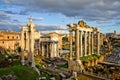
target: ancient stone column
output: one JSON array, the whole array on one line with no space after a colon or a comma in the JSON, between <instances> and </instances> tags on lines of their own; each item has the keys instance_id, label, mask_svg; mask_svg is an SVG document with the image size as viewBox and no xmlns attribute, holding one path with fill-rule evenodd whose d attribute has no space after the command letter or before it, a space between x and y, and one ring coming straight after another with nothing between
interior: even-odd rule
<instances>
[{"instance_id":1,"label":"ancient stone column","mask_svg":"<svg viewBox=\"0 0 120 80\"><path fill-rule=\"evenodd\" d=\"M72 59L72 42L73 34L72 30L69 30L69 38L70 42L69 40L70 44L70 59Z\"/></svg>"},{"instance_id":2,"label":"ancient stone column","mask_svg":"<svg viewBox=\"0 0 120 80\"><path fill-rule=\"evenodd\" d=\"M24 39L24 33L25 32L21 31L21 51L22 49L21 56L21 64L24 65L25 64L24 55L24 50L25 46Z\"/></svg>"},{"instance_id":3,"label":"ancient stone column","mask_svg":"<svg viewBox=\"0 0 120 80\"><path fill-rule=\"evenodd\" d=\"M51 48L50 46L51 51L50 56L52 59L53 55L53 43L50 44Z\"/></svg>"},{"instance_id":4,"label":"ancient stone column","mask_svg":"<svg viewBox=\"0 0 120 80\"><path fill-rule=\"evenodd\" d=\"M28 52L30 52L30 31L28 31L27 36L28 34L27 39L27 46L28 50L27 48Z\"/></svg>"},{"instance_id":5,"label":"ancient stone column","mask_svg":"<svg viewBox=\"0 0 120 80\"><path fill-rule=\"evenodd\" d=\"M27 33L26 31L26 44L27 42L26 48L28 52L28 60L30 63L31 59L31 55L32 55L30 51L31 51L31 44L30 46L31 42L30 43L31 39L31 33L30 35L31 32L29 28Z\"/></svg>"},{"instance_id":6,"label":"ancient stone column","mask_svg":"<svg viewBox=\"0 0 120 80\"><path fill-rule=\"evenodd\" d=\"M46 43L46 51L47 59L49 56L48 45L48 43Z\"/></svg>"},{"instance_id":7,"label":"ancient stone column","mask_svg":"<svg viewBox=\"0 0 120 80\"><path fill-rule=\"evenodd\" d=\"M54 41L52 45L53 53L53 57L55 57L55 45Z\"/></svg>"},{"instance_id":8,"label":"ancient stone column","mask_svg":"<svg viewBox=\"0 0 120 80\"><path fill-rule=\"evenodd\" d=\"M30 44L31 49L31 53L30 51L31 57L31 62L32 62L31 66L34 67L35 67L34 56L34 41L35 43L34 38L34 31L32 30L34 30L32 26L31 28L31 35L30 40L31 46Z\"/></svg>"},{"instance_id":9,"label":"ancient stone column","mask_svg":"<svg viewBox=\"0 0 120 80\"><path fill-rule=\"evenodd\" d=\"M89 31L88 34L88 55L91 55L91 43L90 40L91 42L90 38L91 39L90 35L91 35Z\"/></svg>"},{"instance_id":10,"label":"ancient stone column","mask_svg":"<svg viewBox=\"0 0 120 80\"><path fill-rule=\"evenodd\" d=\"M94 54L94 32L92 32L91 35L91 53Z\"/></svg>"},{"instance_id":11,"label":"ancient stone column","mask_svg":"<svg viewBox=\"0 0 120 80\"><path fill-rule=\"evenodd\" d=\"M24 65L25 65L24 53L24 51L22 51L21 54L21 64Z\"/></svg>"},{"instance_id":12,"label":"ancient stone column","mask_svg":"<svg viewBox=\"0 0 120 80\"><path fill-rule=\"evenodd\" d=\"M87 33L88 32L84 31L84 56L87 56Z\"/></svg>"},{"instance_id":13,"label":"ancient stone column","mask_svg":"<svg viewBox=\"0 0 120 80\"><path fill-rule=\"evenodd\" d=\"M56 45L54 41L53 43L53 57L57 56L56 55Z\"/></svg>"},{"instance_id":14,"label":"ancient stone column","mask_svg":"<svg viewBox=\"0 0 120 80\"><path fill-rule=\"evenodd\" d=\"M82 41L82 31L80 31L80 56L83 57L83 52Z\"/></svg>"},{"instance_id":15,"label":"ancient stone column","mask_svg":"<svg viewBox=\"0 0 120 80\"><path fill-rule=\"evenodd\" d=\"M76 37L75 42L75 47L76 45L75 49L76 47L75 53L76 51L76 60L79 61L80 60L79 49L79 30L77 25L77 29L75 31L75 37L76 35L75 39Z\"/></svg>"},{"instance_id":16,"label":"ancient stone column","mask_svg":"<svg viewBox=\"0 0 120 80\"><path fill-rule=\"evenodd\" d=\"M101 33L97 32L97 54L101 54L99 53L100 49L100 34Z\"/></svg>"},{"instance_id":17,"label":"ancient stone column","mask_svg":"<svg viewBox=\"0 0 120 80\"><path fill-rule=\"evenodd\" d=\"M41 52L43 57L44 57L44 50L43 41L41 44L41 50L42 48Z\"/></svg>"},{"instance_id":18,"label":"ancient stone column","mask_svg":"<svg viewBox=\"0 0 120 80\"><path fill-rule=\"evenodd\" d=\"M55 52L56 50L55 54L55 57L59 57L58 50L58 43L56 42L55 44L56 48Z\"/></svg>"}]
</instances>

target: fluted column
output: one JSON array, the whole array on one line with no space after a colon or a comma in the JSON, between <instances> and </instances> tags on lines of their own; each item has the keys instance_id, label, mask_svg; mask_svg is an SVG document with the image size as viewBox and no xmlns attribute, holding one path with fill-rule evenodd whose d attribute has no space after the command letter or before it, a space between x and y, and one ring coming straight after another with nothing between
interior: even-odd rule
<instances>
[{"instance_id":1,"label":"fluted column","mask_svg":"<svg viewBox=\"0 0 120 80\"><path fill-rule=\"evenodd\" d=\"M84 56L87 56L87 33L88 32L84 31Z\"/></svg>"},{"instance_id":2,"label":"fluted column","mask_svg":"<svg viewBox=\"0 0 120 80\"><path fill-rule=\"evenodd\" d=\"M76 56L76 59L78 62L80 57L79 52L79 31L80 30L76 29L75 34L76 38L75 36L76 39L75 40L76 51L76 55L75 53ZM77 27L78 29L78 26Z\"/></svg>"},{"instance_id":3,"label":"fluted column","mask_svg":"<svg viewBox=\"0 0 120 80\"><path fill-rule=\"evenodd\" d=\"M73 34L72 30L69 30L69 38L70 42L69 40L70 44L70 59L72 59L72 45L73 39L72 41L73 35Z\"/></svg>"},{"instance_id":4,"label":"fluted column","mask_svg":"<svg viewBox=\"0 0 120 80\"><path fill-rule=\"evenodd\" d=\"M82 31L80 31L80 35L79 33L80 37L79 41L80 39L80 56L83 57L83 52L82 41Z\"/></svg>"},{"instance_id":5,"label":"fluted column","mask_svg":"<svg viewBox=\"0 0 120 80\"><path fill-rule=\"evenodd\" d=\"M97 32L97 54L101 54L99 53L100 49L100 34L101 33Z\"/></svg>"},{"instance_id":6,"label":"fluted column","mask_svg":"<svg viewBox=\"0 0 120 80\"><path fill-rule=\"evenodd\" d=\"M91 46L90 39L91 39L90 35L91 35L89 31L88 34L88 55L91 55Z\"/></svg>"},{"instance_id":7,"label":"fluted column","mask_svg":"<svg viewBox=\"0 0 120 80\"><path fill-rule=\"evenodd\" d=\"M91 53L94 54L94 32L92 32L91 35Z\"/></svg>"}]
</instances>

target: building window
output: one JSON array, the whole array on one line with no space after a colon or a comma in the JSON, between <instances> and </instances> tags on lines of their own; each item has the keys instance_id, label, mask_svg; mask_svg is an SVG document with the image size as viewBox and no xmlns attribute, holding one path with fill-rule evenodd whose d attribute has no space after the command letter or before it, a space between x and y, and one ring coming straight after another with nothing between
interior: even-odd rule
<instances>
[{"instance_id":1,"label":"building window","mask_svg":"<svg viewBox=\"0 0 120 80\"><path fill-rule=\"evenodd\" d=\"M11 38L14 39L14 36Z\"/></svg>"},{"instance_id":2,"label":"building window","mask_svg":"<svg viewBox=\"0 0 120 80\"><path fill-rule=\"evenodd\" d=\"M18 40L18 35L17 38Z\"/></svg>"},{"instance_id":3,"label":"building window","mask_svg":"<svg viewBox=\"0 0 120 80\"><path fill-rule=\"evenodd\" d=\"M8 38L9 40L9 35Z\"/></svg>"},{"instance_id":4,"label":"building window","mask_svg":"<svg viewBox=\"0 0 120 80\"><path fill-rule=\"evenodd\" d=\"M4 40L2 43L4 44Z\"/></svg>"}]
</instances>

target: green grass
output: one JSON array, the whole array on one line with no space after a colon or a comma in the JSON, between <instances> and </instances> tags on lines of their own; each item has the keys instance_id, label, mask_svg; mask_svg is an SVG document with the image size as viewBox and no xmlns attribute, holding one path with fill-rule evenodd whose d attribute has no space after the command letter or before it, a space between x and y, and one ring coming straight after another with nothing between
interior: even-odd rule
<instances>
[{"instance_id":1,"label":"green grass","mask_svg":"<svg viewBox=\"0 0 120 80\"><path fill-rule=\"evenodd\" d=\"M46 77L46 80L50 80L51 77L54 76L56 80L60 80L58 72L51 71L42 69L40 70L41 74L40 76L42 77Z\"/></svg>"},{"instance_id":2,"label":"green grass","mask_svg":"<svg viewBox=\"0 0 120 80\"><path fill-rule=\"evenodd\" d=\"M34 80L39 77L38 73L37 72L33 70L33 68L27 66L23 66L17 65L19 66L13 66L6 68L0 68L0 77L2 77L2 76L11 74L16 76L17 78L17 80Z\"/></svg>"},{"instance_id":3,"label":"green grass","mask_svg":"<svg viewBox=\"0 0 120 80\"><path fill-rule=\"evenodd\" d=\"M94 54L93 55L81 57L80 59L83 61L87 61L92 60L99 59L100 55Z\"/></svg>"},{"instance_id":4,"label":"green grass","mask_svg":"<svg viewBox=\"0 0 120 80\"><path fill-rule=\"evenodd\" d=\"M66 64L64 65L58 65L57 68L59 69L64 68L68 68L68 65Z\"/></svg>"}]
</instances>

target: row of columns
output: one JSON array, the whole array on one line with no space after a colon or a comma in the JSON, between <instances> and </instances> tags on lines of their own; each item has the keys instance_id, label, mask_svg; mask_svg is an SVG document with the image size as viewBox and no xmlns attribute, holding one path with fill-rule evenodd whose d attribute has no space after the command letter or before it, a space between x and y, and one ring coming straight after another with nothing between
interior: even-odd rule
<instances>
[{"instance_id":1,"label":"row of columns","mask_svg":"<svg viewBox=\"0 0 120 80\"><path fill-rule=\"evenodd\" d=\"M76 60L79 60L80 58L81 57L89 55L94 54L94 46L95 48L94 43L94 38L95 40L94 36L94 32L87 31L89 32L85 31L80 31L79 29L76 29L75 32L75 48L76 56ZM73 40L73 31L75 31L71 29L70 31L69 29L70 41L70 59L72 59L73 52L72 48L73 44L72 46ZM100 46L99 48L100 45L100 41L99 43L100 37L100 33L98 32L96 32L97 36L97 54L99 54ZM83 34L84 36L84 45L83 44ZM84 49L83 51L83 46L84 48ZM87 48L88 45L88 50ZM84 32L84 34L82 33ZM84 53L82 52L84 51Z\"/></svg>"},{"instance_id":2,"label":"row of columns","mask_svg":"<svg viewBox=\"0 0 120 80\"><path fill-rule=\"evenodd\" d=\"M42 56L51 57L52 58L53 57L57 57L58 55L58 42L41 42L41 50Z\"/></svg>"}]
</instances>

